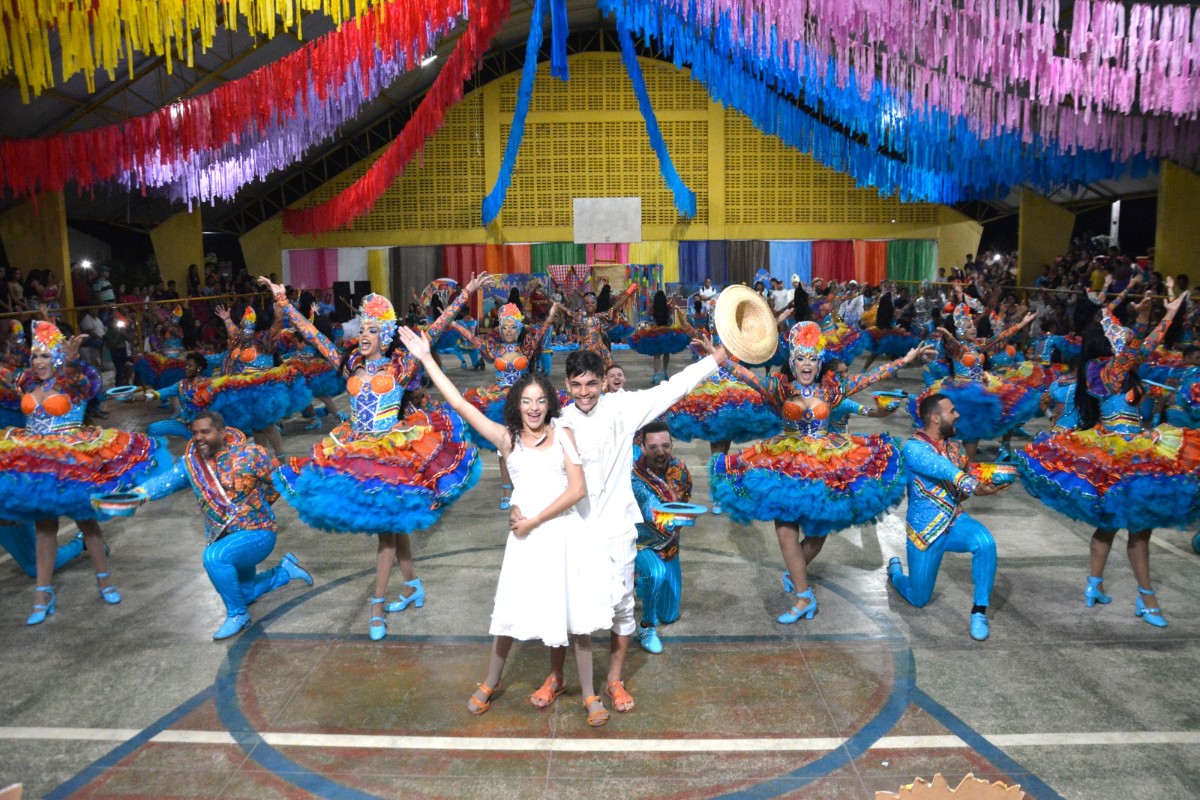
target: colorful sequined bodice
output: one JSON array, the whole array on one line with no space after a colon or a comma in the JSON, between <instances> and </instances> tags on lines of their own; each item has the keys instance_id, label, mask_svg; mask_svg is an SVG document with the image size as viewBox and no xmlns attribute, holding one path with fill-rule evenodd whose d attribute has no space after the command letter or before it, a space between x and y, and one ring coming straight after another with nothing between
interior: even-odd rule
<instances>
[{"instance_id":1,"label":"colorful sequined bodice","mask_svg":"<svg viewBox=\"0 0 1200 800\"><path fill-rule=\"evenodd\" d=\"M984 368L985 358L983 353L975 344L964 344L962 352L958 356L951 359L953 367L954 377L960 380L969 380L975 382L984 382Z\"/></svg>"},{"instance_id":2,"label":"colorful sequined bodice","mask_svg":"<svg viewBox=\"0 0 1200 800\"><path fill-rule=\"evenodd\" d=\"M492 351L493 364L496 382L500 387L511 387L529 369L529 360L525 355L519 343L501 343Z\"/></svg>"},{"instance_id":3,"label":"colorful sequined bodice","mask_svg":"<svg viewBox=\"0 0 1200 800\"><path fill-rule=\"evenodd\" d=\"M379 358L362 364L362 368L347 380L347 390L351 397L351 427L356 434L381 433L391 430L397 422L404 394L404 388L398 384L392 370L392 361L386 358Z\"/></svg>"},{"instance_id":4,"label":"colorful sequined bodice","mask_svg":"<svg viewBox=\"0 0 1200 800\"><path fill-rule=\"evenodd\" d=\"M1051 360L1055 351L1057 351L1061 354L1066 352L1065 341L1062 336L1046 334L1039 337L1035 341L1032 350L1034 359L1047 362Z\"/></svg>"},{"instance_id":5,"label":"colorful sequined bodice","mask_svg":"<svg viewBox=\"0 0 1200 800\"><path fill-rule=\"evenodd\" d=\"M1054 431L1073 430L1079 427L1079 414L1075 399L1076 382L1074 378L1063 378L1054 382L1048 390L1050 397L1054 402L1062 405L1062 411L1054 426Z\"/></svg>"},{"instance_id":6,"label":"colorful sequined bodice","mask_svg":"<svg viewBox=\"0 0 1200 800\"><path fill-rule=\"evenodd\" d=\"M21 397L21 409L25 416L25 427L27 431L38 434L54 434L76 429L83 425L86 403L73 403L67 395L55 393L45 395L39 404L32 393L28 393Z\"/></svg>"},{"instance_id":7,"label":"colorful sequined bodice","mask_svg":"<svg viewBox=\"0 0 1200 800\"><path fill-rule=\"evenodd\" d=\"M1112 359L1106 358L1098 358L1087 363L1088 386L1086 390L1100 401L1101 425L1110 432L1128 435L1140 433L1142 429L1141 411L1138 404L1134 403L1129 392L1116 390L1105 383L1102 374L1104 367Z\"/></svg>"},{"instance_id":8,"label":"colorful sequined bodice","mask_svg":"<svg viewBox=\"0 0 1200 800\"><path fill-rule=\"evenodd\" d=\"M581 350L591 350L597 352L602 352L607 349L604 343L603 336L605 325L604 319L596 315L579 314L578 323L579 346Z\"/></svg>"},{"instance_id":9,"label":"colorful sequined bodice","mask_svg":"<svg viewBox=\"0 0 1200 800\"><path fill-rule=\"evenodd\" d=\"M783 426L785 430L807 436L819 435L827 430L831 412L831 408L819 386L815 384L808 386L793 384L793 397L806 398L817 398L816 402L808 406L794 399L786 399L782 405Z\"/></svg>"}]
</instances>

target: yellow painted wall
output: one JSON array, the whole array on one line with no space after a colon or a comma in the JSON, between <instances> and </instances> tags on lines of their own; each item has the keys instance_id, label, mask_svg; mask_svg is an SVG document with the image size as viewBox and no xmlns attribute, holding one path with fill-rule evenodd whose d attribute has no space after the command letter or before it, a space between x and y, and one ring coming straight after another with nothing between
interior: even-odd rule
<instances>
[{"instance_id":1,"label":"yellow painted wall","mask_svg":"<svg viewBox=\"0 0 1200 800\"><path fill-rule=\"evenodd\" d=\"M1200 285L1200 175L1171 162L1163 161L1160 167L1160 185L1157 204L1157 225L1155 243L1155 268L1165 275L1176 275L1182 273L1189 275L1193 286Z\"/></svg>"},{"instance_id":2,"label":"yellow painted wall","mask_svg":"<svg viewBox=\"0 0 1200 800\"><path fill-rule=\"evenodd\" d=\"M1028 189L1022 189L1020 201L1018 231L1018 285L1033 286L1044 264L1053 266L1054 259L1068 251L1076 215Z\"/></svg>"},{"instance_id":3,"label":"yellow painted wall","mask_svg":"<svg viewBox=\"0 0 1200 800\"><path fill-rule=\"evenodd\" d=\"M880 197L874 189L857 187L851 177L824 167L808 156L757 130L746 116L712 102L701 84L667 63L643 59L641 63L650 96L676 168L697 197L697 216L688 222L678 215L652 149L626 72L617 53L586 53L571 57L571 78L567 84L550 78L548 64L541 65L513 178L501 216L485 230L481 223L481 201L498 173L517 98L520 73L506 75L469 94L448 112L445 126L429 140L423 152L393 184L370 212L345 230L314 237L281 236L281 248L342 247L558 241L573 240L572 198L641 196L643 239L648 242L715 239L755 239L954 238L948 252L958 251L977 226L959 215L947 222L944 207ZM303 208L328 199L363 174L378 153L340 174L295 205Z\"/></svg>"},{"instance_id":4,"label":"yellow painted wall","mask_svg":"<svg viewBox=\"0 0 1200 800\"><path fill-rule=\"evenodd\" d=\"M60 192L51 192L40 198L36 210L32 202L27 201L0 213L0 235L10 266L20 268L24 277L33 269L50 269L63 285L65 305L72 305L71 294L70 268L64 195Z\"/></svg>"},{"instance_id":5,"label":"yellow painted wall","mask_svg":"<svg viewBox=\"0 0 1200 800\"><path fill-rule=\"evenodd\" d=\"M204 263L203 234L201 214L198 208L192 211L177 213L150 231L150 235L162 281L174 280L181 295L186 294L186 280L189 266L194 264L202 271Z\"/></svg>"},{"instance_id":6,"label":"yellow painted wall","mask_svg":"<svg viewBox=\"0 0 1200 800\"><path fill-rule=\"evenodd\" d=\"M274 272L277 277L282 275L282 250L281 246L282 226L282 219L277 216L266 221L239 237L239 241L248 271L252 275L268 275Z\"/></svg>"},{"instance_id":7,"label":"yellow painted wall","mask_svg":"<svg viewBox=\"0 0 1200 800\"><path fill-rule=\"evenodd\" d=\"M964 262L966 254L977 254L983 230L982 224L950 207L942 206L939 210L939 233L938 268L950 270Z\"/></svg>"}]
</instances>

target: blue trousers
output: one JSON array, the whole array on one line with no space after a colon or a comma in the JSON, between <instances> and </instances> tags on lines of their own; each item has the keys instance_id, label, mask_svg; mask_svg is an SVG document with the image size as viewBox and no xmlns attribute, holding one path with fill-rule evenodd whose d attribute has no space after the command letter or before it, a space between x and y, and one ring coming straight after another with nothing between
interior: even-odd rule
<instances>
[{"instance_id":1,"label":"blue trousers","mask_svg":"<svg viewBox=\"0 0 1200 800\"><path fill-rule=\"evenodd\" d=\"M961 514L947 532L937 539L924 551L917 548L911 541L907 541L908 576L901 572L892 577L893 584L901 595L915 607L924 607L931 600L943 555L947 552L970 553L972 557L972 573L975 605L987 606L994 583L997 566L997 553L995 540L985 526L966 514Z\"/></svg>"},{"instance_id":2,"label":"blue trousers","mask_svg":"<svg viewBox=\"0 0 1200 800\"><path fill-rule=\"evenodd\" d=\"M681 570L678 556L664 562L653 550L642 549L637 552L635 559L635 590L642 603L642 627L673 623L680 617L681 592Z\"/></svg>"},{"instance_id":3,"label":"blue trousers","mask_svg":"<svg viewBox=\"0 0 1200 800\"><path fill-rule=\"evenodd\" d=\"M9 552L19 567L31 578L36 578L36 531L33 523L0 524L0 547ZM82 541L77 537L66 544L58 547L54 568L56 572L67 563L80 555L83 549Z\"/></svg>"},{"instance_id":4,"label":"blue trousers","mask_svg":"<svg viewBox=\"0 0 1200 800\"><path fill-rule=\"evenodd\" d=\"M154 437L164 437L191 438L191 433L187 424L175 418L152 422L147 428L147 435Z\"/></svg>"},{"instance_id":5,"label":"blue trousers","mask_svg":"<svg viewBox=\"0 0 1200 800\"><path fill-rule=\"evenodd\" d=\"M233 532L204 549L203 563L210 580L224 602L229 616L245 614L248 605L264 595L287 584L291 576L280 566L261 572L256 572L257 565L269 556L275 547L276 534L273 530L255 529Z\"/></svg>"}]
</instances>

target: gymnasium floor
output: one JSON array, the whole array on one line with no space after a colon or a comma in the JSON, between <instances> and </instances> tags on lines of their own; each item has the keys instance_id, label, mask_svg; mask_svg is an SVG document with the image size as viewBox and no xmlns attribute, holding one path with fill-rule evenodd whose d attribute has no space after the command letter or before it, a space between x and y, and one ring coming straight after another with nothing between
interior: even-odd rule
<instances>
[{"instance_id":1,"label":"gymnasium floor","mask_svg":"<svg viewBox=\"0 0 1200 800\"><path fill-rule=\"evenodd\" d=\"M220 798L365 797L866 798L942 771L953 784L966 773L1020 784L1031 798L1175 800L1200 794L1199 557L1191 550L1191 531L1155 532L1151 563L1169 628L1157 630L1133 617L1134 583L1122 547L1115 547L1105 578L1112 605L1087 609L1082 601L1090 530L1047 511L1018 488L968 504L998 539L1000 558L988 643L968 638L969 558L947 555L934 599L926 609L912 609L884 585L888 556L903 555L902 515L834 536L813 567L821 613L812 621L782 627L773 621L790 603L778 584L782 566L772 527L707 516L683 533L683 617L663 630L665 653L651 657L634 646L625 671L638 708L597 730L587 728L577 686L545 712L525 700L546 674L546 651L535 645L517 646L490 713L476 719L465 711L466 698L486 668L491 601L505 538L495 457L490 456L479 486L450 509L436 529L412 538L428 603L390 616L389 638L376 644L366 636L375 542L365 537L314 533L281 502L279 545L269 564L291 550L317 579L312 589L294 582L256 603L250 630L223 644L210 639L225 614L199 563L204 534L192 494L184 491L105 526L123 604L109 608L98 599L86 557L55 576L60 611L43 626L25 627L34 585L7 556L0 557L0 787L21 780L29 797ZM707 497L707 444L676 445L693 470L699 502ZM618 351L633 390L649 384L649 359ZM884 421L854 419L852 430L910 433L908 418L901 412ZM286 453L302 456L316 439L289 422ZM463 387L484 382L487 372L448 371ZM110 425L130 419L130 409L109 402ZM911 369L890 385L915 390L920 376ZM607 668L607 646L596 648L597 676ZM562 381L562 357L556 357L553 379Z\"/></svg>"}]
</instances>

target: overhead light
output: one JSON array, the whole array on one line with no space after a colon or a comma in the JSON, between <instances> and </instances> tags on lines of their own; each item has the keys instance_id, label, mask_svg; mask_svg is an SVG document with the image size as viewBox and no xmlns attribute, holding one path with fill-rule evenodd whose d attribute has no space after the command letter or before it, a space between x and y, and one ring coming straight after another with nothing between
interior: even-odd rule
<instances>
[{"instance_id":1,"label":"overhead light","mask_svg":"<svg viewBox=\"0 0 1200 800\"><path fill-rule=\"evenodd\" d=\"M80 262L80 267L84 270L89 270L92 266L92 261L85 259Z\"/></svg>"},{"instance_id":2,"label":"overhead light","mask_svg":"<svg viewBox=\"0 0 1200 800\"><path fill-rule=\"evenodd\" d=\"M420 63L420 67L424 68L425 67L435 62L438 57L436 53L430 55L423 59Z\"/></svg>"}]
</instances>

